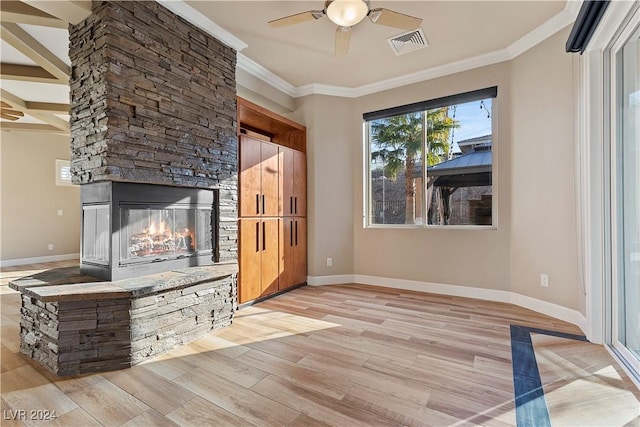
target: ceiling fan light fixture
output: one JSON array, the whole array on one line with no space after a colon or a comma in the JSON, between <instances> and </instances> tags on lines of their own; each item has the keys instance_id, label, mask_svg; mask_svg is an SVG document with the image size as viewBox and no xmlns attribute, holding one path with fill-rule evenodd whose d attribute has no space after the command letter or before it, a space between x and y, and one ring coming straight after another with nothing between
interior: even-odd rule
<instances>
[{"instance_id":1,"label":"ceiling fan light fixture","mask_svg":"<svg viewBox=\"0 0 640 427\"><path fill-rule=\"evenodd\" d=\"M367 4L361 0L334 0L327 6L326 11L327 15L331 21L340 26L345 27L350 27L360 22L367 14L369 10Z\"/></svg>"}]
</instances>

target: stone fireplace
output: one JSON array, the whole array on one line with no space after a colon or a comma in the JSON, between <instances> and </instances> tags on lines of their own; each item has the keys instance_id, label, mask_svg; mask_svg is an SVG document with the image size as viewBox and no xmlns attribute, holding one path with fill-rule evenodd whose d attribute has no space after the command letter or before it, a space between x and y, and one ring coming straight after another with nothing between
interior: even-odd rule
<instances>
[{"instance_id":1,"label":"stone fireplace","mask_svg":"<svg viewBox=\"0 0 640 427\"><path fill-rule=\"evenodd\" d=\"M237 260L237 135L235 73L236 51L154 2L144 1L114 1L110 2L94 2L93 14L82 23L70 27L71 89L71 164L74 183L80 184L83 214L81 259L82 272L107 280L114 280L190 266Z\"/></svg>"},{"instance_id":2,"label":"stone fireplace","mask_svg":"<svg viewBox=\"0 0 640 427\"><path fill-rule=\"evenodd\" d=\"M172 269L206 265L210 265L215 256L217 227L217 198L214 190L116 182L98 182L82 186L81 197L82 206L81 245L81 273L110 281L156 273Z\"/></svg>"},{"instance_id":3,"label":"stone fireplace","mask_svg":"<svg viewBox=\"0 0 640 427\"><path fill-rule=\"evenodd\" d=\"M71 169L73 182L81 185L83 221L81 268L57 269L13 281L9 285L22 293L21 326L21 351L58 375L74 375L125 368L184 344L232 322L237 303L238 243L237 210L237 126L235 77L236 51L152 1L93 1L93 12L84 22L69 27L71 67L70 88Z\"/></svg>"}]
</instances>

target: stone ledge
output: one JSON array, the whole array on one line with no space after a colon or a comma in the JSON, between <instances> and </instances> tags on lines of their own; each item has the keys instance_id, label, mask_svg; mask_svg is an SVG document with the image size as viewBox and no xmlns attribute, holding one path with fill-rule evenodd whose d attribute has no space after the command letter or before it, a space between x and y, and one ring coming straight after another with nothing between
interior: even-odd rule
<instances>
[{"instance_id":1,"label":"stone ledge","mask_svg":"<svg viewBox=\"0 0 640 427\"><path fill-rule=\"evenodd\" d=\"M232 323L237 305L237 262L201 267L193 267L131 279L109 282L86 282L89 277L80 275L77 269L57 269L12 282L11 287L22 293L20 329L21 352L35 360L57 375L64 376L121 369L131 366L185 344ZM64 284L65 277L80 283Z\"/></svg>"},{"instance_id":2,"label":"stone ledge","mask_svg":"<svg viewBox=\"0 0 640 427\"><path fill-rule=\"evenodd\" d=\"M26 295L45 302L54 302L93 300L99 300L130 297L137 298L164 291L184 288L202 283L225 278L238 273L238 266L236 262L226 262L210 266L192 267L146 276L110 282L100 281L93 277L79 274L79 267L73 267L49 270L39 274L14 280L9 283L9 287Z\"/></svg>"}]
</instances>

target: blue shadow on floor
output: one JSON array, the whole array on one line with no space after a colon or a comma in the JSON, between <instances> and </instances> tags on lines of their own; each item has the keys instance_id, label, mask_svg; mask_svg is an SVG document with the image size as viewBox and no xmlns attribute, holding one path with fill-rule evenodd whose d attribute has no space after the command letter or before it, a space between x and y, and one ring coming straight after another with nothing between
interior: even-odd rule
<instances>
[{"instance_id":1,"label":"blue shadow on floor","mask_svg":"<svg viewBox=\"0 0 640 427\"><path fill-rule=\"evenodd\" d=\"M582 341L589 341L583 336L521 326L510 325L513 375L516 412L516 422L518 427L550 427L551 423L542 385L530 333L535 333Z\"/></svg>"}]
</instances>

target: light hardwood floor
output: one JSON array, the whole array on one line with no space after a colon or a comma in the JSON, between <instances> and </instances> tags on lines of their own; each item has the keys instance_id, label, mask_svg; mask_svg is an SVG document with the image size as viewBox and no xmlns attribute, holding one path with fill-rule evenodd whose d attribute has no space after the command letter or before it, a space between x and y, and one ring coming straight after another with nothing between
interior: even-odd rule
<instances>
[{"instance_id":1,"label":"light hardwood floor","mask_svg":"<svg viewBox=\"0 0 640 427\"><path fill-rule=\"evenodd\" d=\"M302 426L463 425L514 426L515 420L509 325L514 324L579 334L577 327L513 305L360 285L305 287L239 311L233 325L136 367L116 372L59 379L19 353L19 295L5 287L9 276L21 276L68 262L1 270L1 358L2 426L38 424L36 419L54 411L57 417L50 425L79 426L102 425L148 426L155 425L245 425ZM640 393L617 366L602 346L535 334L533 341L553 425L640 425ZM11 420L18 417L24 409L27 420Z\"/></svg>"}]
</instances>

